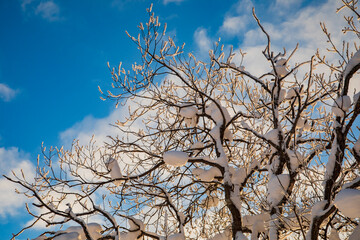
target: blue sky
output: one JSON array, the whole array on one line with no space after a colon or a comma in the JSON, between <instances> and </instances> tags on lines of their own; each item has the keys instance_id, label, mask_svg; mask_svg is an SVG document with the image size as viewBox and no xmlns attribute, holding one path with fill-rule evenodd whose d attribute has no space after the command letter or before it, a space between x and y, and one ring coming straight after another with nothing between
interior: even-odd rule
<instances>
[{"instance_id":1,"label":"blue sky","mask_svg":"<svg viewBox=\"0 0 360 240\"><path fill-rule=\"evenodd\" d=\"M79 0L75 1L57 0L0 0L0 168L0 174L8 174L11 169L23 168L31 173L41 148L41 141L47 146L68 145L74 137L85 140L94 133L102 140L111 130L107 125L121 117L121 112L114 110L114 102L101 101L97 86L108 89L112 79L106 64L116 65L122 60L126 66L139 59L136 48L125 34L125 30L137 35L137 24L147 20L146 8L150 6L150 1L140 0ZM262 1L240 0L156 0L153 5L154 12L160 16L160 22L168 22L168 31L175 35L178 43L186 42L186 51L195 53L202 57L206 57L206 52L220 36L226 46L232 45L248 52L247 69L261 70L269 66L257 59L263 48L264 39L251 16L251 7L255 6L257 14L274 38L274 48L293 47L299 42L300 48L299 60L307 60L325 41L319 26L320 20L328 23L329 29L335 31L335 40L346 38L339 34L343 21L341 17L334 14L337 3L333 0L324 1L286 0ZM3 194L0 198L0 239L6 239L23 227L30 218L24 213L24 201L13 194L12 190L4 180L0 178L0 190ZM25 239L25 235L18 239Z\"/></svg>"}]
</instances>

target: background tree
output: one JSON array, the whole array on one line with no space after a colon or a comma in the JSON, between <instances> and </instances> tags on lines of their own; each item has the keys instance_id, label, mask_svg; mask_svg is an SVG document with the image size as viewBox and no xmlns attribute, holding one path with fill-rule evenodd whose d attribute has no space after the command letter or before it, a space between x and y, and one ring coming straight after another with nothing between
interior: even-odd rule
<instances>
[{"instance_id":1,"label":"background tree","mask_svg":"<svg viewBox=\"0 0 360 240\"><path fill-rule=\"evenodd\" d=\"M291 52L273 53L269 35L253 12L254 17L267 39L263 54L271 67L266 73L249 73L241 63L239 67L232 62L236 53L245 58L245 52L234 53L232 49L226 53L219 40L209 54L209 62L198 60L192 53L184 54L184 44L179 46L166 33L166 24L162 25L149 7L149 22L138 25L140 32L136 37L129 35L141 54L141 62L133 64L131 71L120 66L111 68L113 90L103 94L104 98L112 99L128 109L128 117L125 122L118 121L113 125L118 132L99 148L93 140L86 146L81 146L75 141L70 150L51 148L43 151L45 161L38 164L37 175L33 181L21 176L5 177L21 186L24 194L33 200L33 207L27 206L27 210L34 218L34 222L14 236L42 221L49 226L70 223L74 226L44 233L38 239L239 239L323 239L339 239L348 236L352 239L359 239L360 195L359 185L360 141L359 134L360 92L350 98L349 85L360 66L360 53L351 54L350 44L345 42L340 50L335 46L325 26L321 25L331 47L329 51L339 55L341 60L336 64L327 62L319 53L303 63L292 63L291 58L296 54L297 46ZM344 32L359 34L355 19L349 15ZM344 0L342 9L347 7L358 17L356 2Z\"/></svg>"}]
</instances>

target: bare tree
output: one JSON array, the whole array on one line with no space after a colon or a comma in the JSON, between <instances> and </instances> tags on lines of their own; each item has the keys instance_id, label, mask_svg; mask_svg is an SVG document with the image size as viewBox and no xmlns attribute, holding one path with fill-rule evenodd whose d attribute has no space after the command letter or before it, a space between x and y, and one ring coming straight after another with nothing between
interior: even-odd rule
<instances>
[{"instance_id":1,"label":"bare tree","mask_svg":"<svg viewBox=\"0 0 360 240\"><path fill-rule=\"evenodd\" d=\"M134 63L130 72L121 66L111 68L113 90L102 93L105 99L112 99L129 111L125 122L118 121L114 125L118 132L99 148L93 139L87 146L81 146L75 141L70 150L52 148L48 151L44 148L45 161L38 164L36 177L33 183L22 176L5 177L21 186L25 195L33 200L32 206L27 206L27 210L34 218L33 224L21 230L15 237L38 222L44 222L49 226L70 223L77 226L42 234L39 239L246 239L339 239L339 233L342 238L359 239L360 233L359 223L360 181L359 174L360 152L359 124L360 104L360 92L350 99L349 85L360 66L360 51L352 55L349 43L343 43L341 50L335 46L325 26L321 25L330 45L330 52L339 55L339 63L331 63L318 53L307 61L291 65L290 61L298 49L297 45L288 55L286 51L276 54L272 50L270 37L253 11L254 17L268 41L262 52L272 69L262 74L248 72L244 65L237 66L232 62L236 53L245 58L245 53L224 52L219 40L209 52L209 62L200 61L192 53L185 54L184 45L179 46L166 33L166 24L162 26L150 7L147 11L149 15L149 22L138 25L140 32L136 37L129 35L141 54L141 62ZM357 27L358 21L349 15L344 33L360 35ZM358 17L357 1L343 0L343 7L351 10Z\"/></svg>"}]
</instances>

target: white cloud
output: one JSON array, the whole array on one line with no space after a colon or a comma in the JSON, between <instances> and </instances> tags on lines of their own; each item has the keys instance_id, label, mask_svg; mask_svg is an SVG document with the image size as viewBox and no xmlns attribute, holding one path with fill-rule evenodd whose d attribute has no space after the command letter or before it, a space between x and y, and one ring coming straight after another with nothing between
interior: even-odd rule
<instances>
[{"instance_id":1,"label":"white cloud","mask_svg":"<svg viewBox=\"0 0 360 240\"><path fill-rule=\"evenodd\" d=\"M21 151L16 147L6 148L0 147L0 174L3 175L4 174L8 176L13 178L12 171L14 171L17 175L17 176L21 177L21 170L23 171L27 179L28 180L33 179L35 172L35 168L33 164L28 160L29 156ZM0 187L1 191L0 198L0 218L4 218L8 216L13 216L19 213L19 208L23 208L27 198L14 192L17 187L20 191L20 187L10 182L6 179L1 177L0 180Z\"/></svg>"},{"instance_id":2,"label":"white cloud","mask_svg":"<svg viewBox=\"0 0 360 240\"><path fill-rule=\"evenodd\" d=\"M212 42L210 38L208 37L207 30L201 27L197 29L194 34L194 39L196 44L198 48L201 53L207 53L211 48L212 50Z\"/></svg>"},{"instance_id":3,"label":"white cloud","mask_svg":"<svg viewBox=\"0 0 360 240\"><path fill-rule=\"evenodd\" d=\"M298 14L287 18L289 19L280 25L274 27L280 34L276 40L280 40L284 42L290 42L299 41L306 45L315 49L327 43L325 37L320 27L319 23L322 22L326 23L329 31L333 33L334 40L339 41L339 37L344 36L341 34L341 29L344 24L341 14L336 15L335 11L336 11L337 2L333 0L329 0L328 2L320 6L314 7L310 7L306 8Z\"/></svg>"},{"instance_id":4,"label":"white cloud","mask_svg":"<svg viewBox=\"0 0 360 240\"><path fill-rule=\"evenodd\" d=\"M220 26L219 32L220 34L224 34L228 36L242 35L245 30L250 27L249 23L251 23L252 19L252 9L254 5L253 4L251 0L240 0L231 6L229 10L226 14L223 22L221 28Z\"/></svg>"},{"instance_id":5,"label":"white cloud","mask_svg":"<svg viewBox=\"0 0 360 240\"><path fill-rule=\"evenodd\" d=\"M10 101L17 95L18 91L10 88L10 87L5 84L1 83L0 84L0 97L3 101L7 102Z\"/></svg>"},{"instance_id":6,"label":"white cloud","mask_svg":"<svg viewBox=\"0 0 360 240\"><path fill-rule=\"evenodd\" d=\"M56 4L51 0L50 1L42 2L38 5L35 11L36 16L37 15L39 15L43 18L49 21L54 21L59 20L59 14L60 10L57 4Z\"/></svg>"},{"instance_id":7,"label":"white cloud","mask_svg":"<svg viewBox=\"0 0 360 240\"><path fill-rule=\"evenodd\" d=\"M234 16L232 17L226 17L221 27L220 31L230 35L235 35L239 33L243 30L244 30L248 22L248 21L247 17L243 16Z\"/></svg>"},{"instance_id":8,"label":"white cloud","mask_svg":"<svg viewBox=\"0 0 360 240\"><path fill-rule=\"evenodd\" d=\"M336 59L336 54L329 54L324 50L329 46L325 35L320 28L320 22L324 22L331 33L332 38L335 43L341 49L342 40L352 41L356 40L356 36L347 35L343 35L341 30L345 23L341 14L334 13L340 2L333 0L329 0L321 5L311 6L298 10L296 14L285 15L283 21L280 23L268 22L262 21L262 24L271 37L273 52L280 51L285 47L290 52L299 42L299 49L293 58L292 63L310 60L311 56L315 54L316 50L320 49L322 53L327 54L327 60L332 60ZM255 50L264 50L266 43L266 37L259 27L245 32L243 36L243 41L239 48L248 53L245 57L245 68L260 68L259 58L265 58L261 55L258 59L253 57ZM260 76L263 72L257 71ZM270 67L269 63L265 68ZM273 10L269 9L270 13ZM261 16L257 16L259 17L261 21Z\"/></svg>"},{"instance_id":9,"label":"white cloud","mask_svg":"<svg viewBox=\"0 0 360 240\"><path fill-rule=\"evenodd\" d=\"M87 116L81 121L75 124L75 125L61 133L60 134L61 143L66 147L70 146L74 139L79 140L79 144L88 144L93 135L95 135L97 143L101 145L106 141L108 135L114 136L116 131L116 127L109 125L114 123L118 120L123 120L124 118L123 111L124 113L124 108L120 107L113 110L107 117L103 118L95 118L92 116Z\"/></svg>"},{"instance_id":10,"label":"white cloud","mask_svg":"<svg viewBox=\"0 0 360 240\"><path fill-rule=\"evenodd\" d=\"M296 43L300 43L300 47L312 50L313 55L317 48L323 48L322 45L326 44L325 34L323 34L319 24L321 22L325 22L332 33L336 33L336 37L333 35L336 42L341 44L341 40L339 37L341 32L341 28L345 23L341 15L335 13L336 9L340 5L339 1L331 0L321 4L311 5L303 8L299 8L303 0L277 0L272 2L263 16L275 16L268 22L262 21L262 15L258 16L262 24L270 35L272 40L272 45L279 46L280 51L284 47L294 47ZM219 33L225 36L237 36L242 39L241 48L258 46L265 44L265 36L258 27L254 27L255 21L251 14L251 9L253 5L252 0L240 0L230 8L225 17L222 25L219 29Z\"/></svg>"},{"instance_id":11,"label":"white cloud","mask_svg":"<svg viewBox=\"0 0 360 240\"><path fill-rule=\"evenodd\" d=\"M266 27L275 42L280 42L284 45L299 42L303 46L311 48L315 51L322 46L326 45L326 38L320 27L320 22L324 22L331 33L333 38L337 43L341 43L341 38L349 38L349 35L344 36L341 32L341 28L345 23L341 14L335 14L336 9L339 5L339 2L335 0L328 0L327 2L319 6L309 6L296 13L298 14L286 16L283 22L279 24L266 23ZM248 41L252 41L254 39L248 39Z\"/></svg>"},{"instance_id":12,"label":"white cloud","mask_svg":"<svg viewBox=\"0 0 360 240\"><path fill-rule=\"evenodd\" d=\"M110 142L108 136L116 137L117 135L122 133L116 126L116 121L125 122L129 117L129 108L132 111L137 108L138 108L138 104L145 105L150 104L150 100L146 98L139 98L128 100L124 106L119 105L119 107L112 110L110 114L103 118L95 118L91 115L87 116L81 121L75 124L70 128L60 133L60 140L62 145L67 149L71 146L71 144L74 140L78 140L81 145L88 145L93 136L98 146L103 146L103 142ZM142 118L136 120L130 125L128 130L137 131L145 128L145 123L142 122L142 119L146 117L150 114L155 114L153 110L151 110L141 114ZM167 79L171 79L173 76L167 76ZM139 95L143 95L140 92Z\"/></svg>"}]
</instances>

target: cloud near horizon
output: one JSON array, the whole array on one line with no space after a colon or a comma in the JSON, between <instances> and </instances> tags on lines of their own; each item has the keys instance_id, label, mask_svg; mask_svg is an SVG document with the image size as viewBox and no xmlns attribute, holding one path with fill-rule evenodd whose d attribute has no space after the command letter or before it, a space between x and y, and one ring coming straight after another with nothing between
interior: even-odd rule
<instances>
[{"instance_id":1,"label":"cloud near horizon","mask_svg":"<svg viewBox=\"0 0 360 240\"><path fill-rule=\"evenodd\" d=\"M29 155L21 151L15 147L6 148L0 147L0 176L5 175L11 178L15 178L12 173L13 172L21 178L21 171L23 171L25 176L27 180L33 179L35 175L35 167L29 159ZM0 187L1 191L0 198L0 220L5 218L8 216L13 216L20 213L19 209L22 209L24 205L28 200L24 195L20 195L15 192L15 188L20 190L20 186L13 183L2 177L0 179Z\"/></svg>"}]
</instances>

